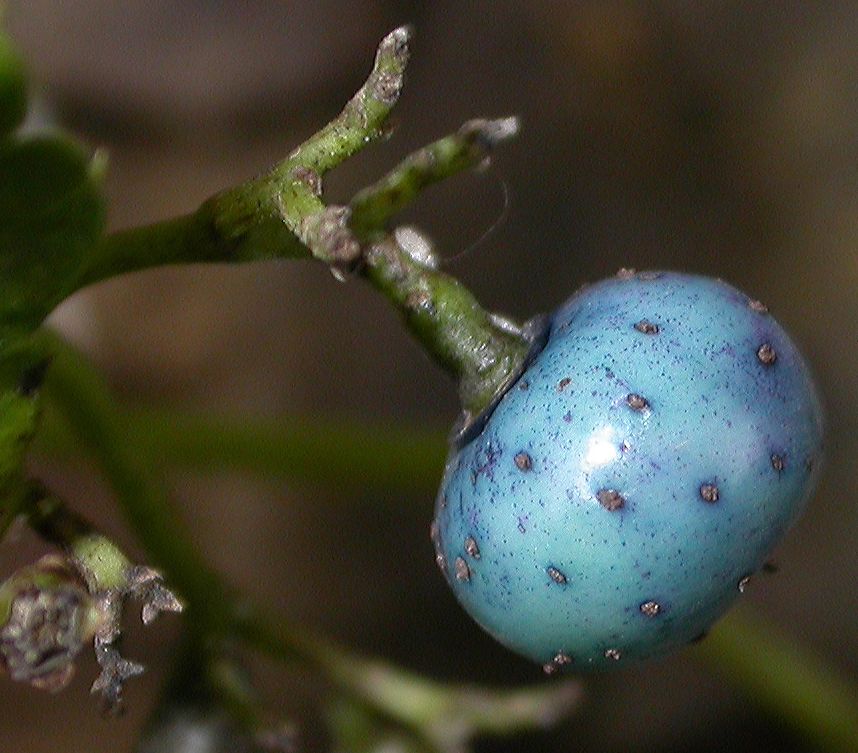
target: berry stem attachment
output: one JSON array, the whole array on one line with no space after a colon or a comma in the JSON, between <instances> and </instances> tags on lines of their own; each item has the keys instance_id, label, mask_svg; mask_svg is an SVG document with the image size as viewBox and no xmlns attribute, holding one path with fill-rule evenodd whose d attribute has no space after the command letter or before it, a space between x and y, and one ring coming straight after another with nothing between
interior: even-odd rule
<instances>
[{"instance_id":1,"label":"berry stem attachment","mask_svg":"<svg viewBox=\"0 0 858 753\"><path fill-rule=\"evenodd\" d=\"M525 330L494 317L482 308L470 291L454 278L430 267L404 249L395 233L369 245L365 255L365 267L362 273L401 313L408 329L440 366L457 378L463 414L463 426L470 426L483 411L493 403L524 364L531 346Z\"/></svg>"},{"instance_id":2,"label":"berry stem attachment","mask_svg":"<svg viewBox=\"0 0 858 753\"><path fill-rule=\"evenodd\" d=\"M531 346L531 336L513 323L498 319L483 309L469 290L453 277L439 271L431 251L415 253L402 240L402 234L388 231L388 224L395 214L407 206L427 187L463 171L484 165L495 146L515 136L518 130L518 119L510 117L501 119L468 121L457 131L411 154L377 183L359 192L350 203L349 227L364 249L362 275L400 311L409 330L440 366L457 378L463 412L463 426L470 426L476 417L490 406L524 364ZM423 239L417 239L416 245L421 248Z\"/></svg>"}]
</instances>

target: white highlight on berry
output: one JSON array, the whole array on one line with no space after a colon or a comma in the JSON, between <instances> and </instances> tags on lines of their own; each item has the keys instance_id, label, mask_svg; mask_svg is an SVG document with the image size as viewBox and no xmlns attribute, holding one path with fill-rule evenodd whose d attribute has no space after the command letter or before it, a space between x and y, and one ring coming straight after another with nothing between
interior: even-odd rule
<instances>
[{"instance_id":1,"label":"white highlight on berry","mask_svg":"<svg viewBox=\"0 0 858 753\"><path fill-rule=\"evenodd\" d=\"M582 470L587 472L606 465L618 459L620 455L620 442L613 426L603 426L591 435L587 442L587 447L582 464Z\"/></svg>"}]
</instances>

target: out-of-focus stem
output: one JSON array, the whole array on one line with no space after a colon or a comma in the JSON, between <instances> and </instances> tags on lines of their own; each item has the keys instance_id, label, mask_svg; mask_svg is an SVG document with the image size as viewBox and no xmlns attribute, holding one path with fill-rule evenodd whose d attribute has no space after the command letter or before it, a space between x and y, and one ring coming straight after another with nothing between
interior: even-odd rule
<instances>
[{"instance_id":1,"label":"out-of-focus stem","mask_svg":"<svg viewBox=\"0 0 858 753\"><path fill-rule=\"evenodd\" d=\"M122 412L98 374L79 361L69 362L59 354L50 372L51 390L57 407L65 416L74 430L81 445L88 448L115 491L118 504L126 519L138 536L153 563L164 571L171 583L188 603L188 619L204 632L219 634L222 630L222 610L219 605L227 600L226 588L195 546L189 531L172 508L163 485L152 478L145 458L140 455L129 438Z\"/></svg>"},{"instance_id":2,"label":"out-of-focus stem","mask_svg":"<svg viewBox=\"0 0 858 753\"><path fill-rule=\"evenodd\" d=\"M725 618L694 651L707 660L707 664L744 693L749 702L767 710L778 721L794 729L821 749L841 753L853 753L858 750L858 687L837 674L819 657L782 635L776 626L753 617L748 610L736 610Z\"/></svg>"}]
</instances>

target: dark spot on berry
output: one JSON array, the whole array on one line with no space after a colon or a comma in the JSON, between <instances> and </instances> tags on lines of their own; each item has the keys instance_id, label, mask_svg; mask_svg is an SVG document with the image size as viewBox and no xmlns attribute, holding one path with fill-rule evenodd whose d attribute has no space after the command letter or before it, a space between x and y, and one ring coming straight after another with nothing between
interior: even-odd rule
<instances>
[{"instance_id":1,"label":"dark spot on berry","mask_svg":"<svg viewBox=\"0 0 858 753\"><path fill-rule=\"evenodd\" d=\"M645 398L640 395L635 393L631 393L626 397L626 401L629 407L637 411L641 411L649 407L649 403Z\"/></svg>"},{"instance_id":2,"label":"dark spot on berry","mask_svg":"<svg viewBox=\"0 0 858 753\"><path fill-rule=\"evenodd\" d=\"M597 492L596 497L601 505L607 510L612 512L621 509L625 504L625 499L620 493L613 489L602 489Z\"/></svg>"},{"instance_id":3,"label":"dark spot on berry","mask_svg":"<svg viewBox=\"0 0 858 753\"><path fill-rule=\"evenodd\" d=\"M777 454L771 454L771 464L774 470L780 473L784 470L785 464L784 459L781 455Z\"/></svg>"},{"instance_id":4,"label":"dark spot on berry","mask_svg":"<svg viewBox=\"0 0 858 753\"><path fill-rule=\"evenodd\" d=\"M660 332L659 326L645 319L642 319L633 326L639 332L649 335L654 335Z\"/></svg>"},{"instance_id":5,"label":"dark spot on berry","mask_svg":"<svg viewBox=\"0 0 858 753\"><path fill-rule=\"evenodd\" d=\"M446 558L441 552L437 553L435 558L436 564L442 573L446 573L447 569L447 562Z\"/></svg>"},{"instance_id":6,"label":"dark spot on berry","mask_svg":"<svg viewBox=\"0 0 858 753\"><path fill-rule=\"evenodd\" d=\"M620 451L624 453L631 451L631 446L627 440L623 440L620 445Z\"/></svg>"},{"instance_id":7,"label":"dark spot on berry","mask_svg":"<svg viewBox=\"0 0 858 753\"><path fill-rule=\"evenodd\" d=\"M543 671L548 675L553 674L558 671L562 667L571 664L573 660L570 656L562 652L558 652L552 659L551 661L543 665Z\"/></svg>"},{"instance_id":8,"label":"dark spot on berry","mask_svg":"<svg viewBox=\"0 0 858 753\"><path fill-rule=\"evenodd\" d=\"M529 384L527 380L521 380L518 385L519 390L525 391L529 388Z\"/></svg>"},{"instance_id":9,"label":"dark spot on berry","mask_svg":"<svg viewBox=\"0 0 858 753\"><path fill-rule=\"evenodd\" d=\"M471 574L469 566L462 557L457 557L454 564L455 570L455 575L456 579L462 582L469 582Z\"/></svg>"},{"instance_id":10,"label":"dark spot on berry","mask_svg":"<svg viewBox=\"0 0 858 753\"><path fill-rule=\"evenodd\" d=\"M439 526L437 520L433 520L430 525L430 540L434 543L438 542L439 532Z\"/></svg>"},{"instance_id":11,"label":"dark spot on berry","mask_svg":"<svg viewBox=\"0 0 858 753\"><path fill-rule=\"evenodd\" d=\"M698 490L701 498L708 503L716 503L719 499L719 490L716 484L712 483L703 483Z\"/></svg>"},{"instance_id":12,"label":"dark spot on berry","mask_svg":"<svg viewBox=\"0 0 858 753\"><path fill-rule=\"evenodd\" d=\"M640 604L639 607L640 612L647 617L651 618L657 616L661 612L661 608L660 604L653 600L649 600Z\"/></svg>"},{"instance_id":13,"label":"dark spot on berry","mask_svg":"<svg viewBox=\"0 0 858 753\"><path fill-rule=\"evenodd\" d=\"M760 301L755 299L751 299L748 303L749 308L757 312L762 313L768 313L768 307Z\"/></svg>"},{"instance_id":14,"label":"dark spot on berry","mask_svg":"<svg viewBox=\"0 0 858 753\"><path fill-rule=\"evenodd\" d=\"M777 361L777 355L772 345L768 343L764 343L757 349L757 358L764 366L771 366Z\"/></svg>"},{"instance_id":15,"label":"dark spot on berry","mask_svg":"<svg viewBox=\"0 0 858 753\"><path fill-rule=\"evenodd\" d=\"M532 460L529 454L523 452L519 452L514 457L514 463L518 469L524 472L530 471L532 468Z\"/></svg>"},{"instance_id":16,"label":"dark spot on berry","mask_svg":"<svg viewBox=\"0 0 858 753\"><path fill-rule=\"evenodd\" d=\"M737 582L737 587L740 593L744 593L751 579L751 575L745 575Z\"/></svg>"},{"instance_id":17,"label":"dark spot on berry","mask_svg":"<svg viewBox=\"0 0 858 753\"><path fill-rule=\"evenodd\" d=\"M565 377L558 381L557 388L557 392L562 392L572 381L570 377Z\"/></svg>"},{"instance_id":18,"label":"dark spot on berry","mask_svg":"<svg viewBox=\"0 0 858 753\"><path fill-rule=\"evenodd\" d=\"M552 566L549 566L546 571L551 580L560 585L564 585L568 583L567 578L564 573Z\"/></svg>"},{"instance_id":19,"label":"dark spot on berry","mask_svg":"<svg viewBox=\"0 0 858 753\"><path fill-rule=\"evenodd\" d=\"M464 543L464 547L467 554L474 559L480 559L480 551L477 543L474 537L470 536L465 539Z\"/></svg>"},{"instance_id":20,"label":"dark spot on berry","mask_svg":"<svg viewBox=\"0 0 858 753\"><path fill-rule=\"evenodd\" d=\"M613 648L609 648L604 651L605 658L615 661L619 661L621 657L621 652L617 649Z\"/></svg>"},{"instance_id":21,"label":"dark spot on berry","mask_svg":"<svg viewBox=\"0 0 858 753\"><path fill-rule=\"evenodd\" d=\"M563 417L564 422L569 423L572 421L572 416L571 412L567 412Z\"/></svg>"}]
</instances>

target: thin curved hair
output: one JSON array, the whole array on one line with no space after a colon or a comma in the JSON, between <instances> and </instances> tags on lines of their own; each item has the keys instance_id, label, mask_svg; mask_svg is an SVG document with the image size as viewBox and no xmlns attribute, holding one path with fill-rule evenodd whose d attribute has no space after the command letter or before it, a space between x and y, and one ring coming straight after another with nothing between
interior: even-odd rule
<instances>
[{"instance_id":1,"label":"thin curved hair","mask_svg":"<svg viewBox=\"0 0 858 753\"><path fill-rule=\"evenodd\" d=\"M497 176L497 181L502 189L502 207L495 220L484 230L480 236L471 243L464 249L451 256L441 259L440 263L440 267L447 268L455 263L460 261L485 244L506 221L509 215L510 203L510 191L508 183L504 178Z\"/></svg>"}]
</instances>

